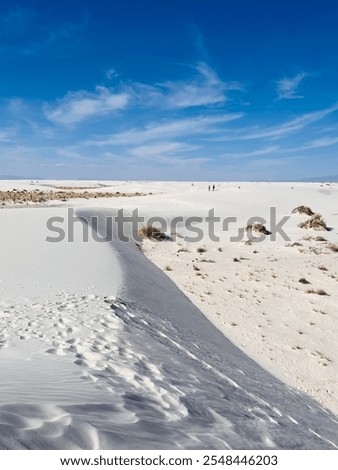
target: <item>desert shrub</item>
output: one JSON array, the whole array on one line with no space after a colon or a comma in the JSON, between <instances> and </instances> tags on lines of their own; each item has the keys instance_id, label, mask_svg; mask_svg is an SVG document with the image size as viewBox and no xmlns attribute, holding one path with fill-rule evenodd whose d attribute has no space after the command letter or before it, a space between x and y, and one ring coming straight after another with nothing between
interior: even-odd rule
<instances>
[{"instance_id":1,"label":"desert shrub","mask_svg":"<svg viewBox=\"0 0 338 470\"><path fill-rule=\"evenodd\" d=\"M300 278L299 281L299 283L305 284L309 284L311 283L304 278Z\"/></svg>"},{"instance_id":2,"label":"desert shrub","mask_svg":"<svg viewBox=\"0 0 338 470\"><path fill-rule=\"evenodd\" d=\"M323 289L319 289L315 290L316 289L310 289L306 291L306 293L311 294L315 294L323 296L327 296L328 295Z\"/></svg>"},{"instance_id":3,"label":"desert shrub","mask_svg":"<svg viewBox=\"0 0 338 470\"><path fill-rule=\"evenodd\" d=\"M183 252L184 253L188 253L189 251L189 249L185 247L183 247L179 249L178 250L177 252L179 253Z\"/></svg>"},{"instance_id":4,"label":"desert shrub","mask_svg":"<svg viewBox=\"0 0 338 470\"><path fill-rule=\"evenodd\" d=\"M201 254L206 252L208 250L204 249L206 248L201 247L197 248L197 252Z\"/></svg>"},{"instance_id":5,"label":"desert shrub","mask_svg":"<svg viewBox=\"0 0 338 470\"><path fill-rule=\"evenodd\" d=\"M320 214L316 213L318 214L314 214L311 218L306 221L299 224L298 226L301 228L319 230L328 230L328 228L323 218Z\"/></svg>"},{"instance_id":6,"label":"desert shrub","mask_svg":"<svg viewBox=\"0 0 338 470\"><path fill-rule=\"evenodd\" d=\"M331 244L327 245L329 249L335 253L338 253L338 245L333 243L329 243Z\"/></svg>"},{"instance_id":7,"label":"desert shrub","mask_svg":"<svg viewBox=\"0 0 338 470\"><path fill-rule=\"evenodd\" d=\"M267 230L265 226L260 223L255 223L251 225L249 225L246 227L246 231L254 232L258 232L266 235L270 235L271 233L271 232Z\"/></svg>"},{"instance_id":8,"label":"desert shrub","mask_svg":"<svg viewBox=\"0 0 338 470\"><path fill-rule=\"evenodd\" d=\"M319 266L318 269L322 271L328 271L328 269L324 266Z\"/></svg>"},{"instance_id":9,"label":"desert shrub","mask_svg":"<svg viewBox=\"0 0 338 470\"><path fill-rule=\"evenodd\" d=\"M297 207L292 211L292 214L298 213L301 214L305 214L309 216L315 215L313 214L315 213L311 210L312 209L306 206L302 205Z\"/></svg>"},{"instance_id":10,"label":"desert shrub","mask_svg":"<svg viewBox=\"0 0 338 470\"><path fill-rule=\"evenodd\" d=\"M158 228L151 225L146 225L148 226L141 227L139 231L139 234L141 238L146 239L154 239L158 241L168 240L170 238L169 237L158 229Z\"/></svg>"}]
</instances>

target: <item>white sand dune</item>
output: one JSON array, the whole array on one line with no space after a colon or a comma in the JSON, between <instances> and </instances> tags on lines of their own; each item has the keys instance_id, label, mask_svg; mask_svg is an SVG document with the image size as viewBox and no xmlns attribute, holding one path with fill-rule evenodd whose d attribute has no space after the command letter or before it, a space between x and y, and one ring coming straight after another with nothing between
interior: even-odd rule
<instances>
[{"instance_id":1,"label":"white sand dune","mask_svg":"<svg viewBox=\"0 0 338 470\"><path fill-rule=\"evenodd\" d=\"M207 193L205 187L193 188L185 193L180 192L170 195L167 203L162 202L160 213L171 217L176 214L193 212L206 215L208 208L215 208L215 213L221 217L236 216L239 220L238 224L230 225L230 233L220 233L220 243L214 243L207 238L199 243L186 243L182 238L165 245L148 241L144 244L143 252L172 279L215 325L239 347L260 364L283 381L304 391L337 414L338 410L338 392L336 352L336 334L338 323L337 305L338 301L338 254L330 249L330 243L338 245L338 184L311 184L243 183L237 185L223 183L218 191ZM244 242L229 242L230 235L234 235L239 227L245 227L249 218L255 216L265 217L270 227L269 207L276 207L278 220L285 216L291 216L283 228L291 241L285 241L280 236L273 242L268 236L265 241L247 246ZM299 223L310 218L305 215L291 214L292 210L303 203L322 215L331 231L304 230L298 227ZM307 290L323 291L329 295L310 294ZM196 252L199 247L205 248L204 254ZM154 208L149 204L150 213L155 213ZM304 279L310 284L301 284L300 279Z\"/></svg>"},{"instance_id":2,"label":"white sand dune","mask_svg":"<svg viewBox=\"0 0 338 470\"><path fill-rule=\"evenodd\" d=\"M90 242L82 244L78 234L74 243L45 243L46 220L51 214L51 209L4 209L0 214L3 229L0 235L1 256L0 279L0 448L7 449L174 449L241 449L284 448L331 449L338 448L338 418L328 410L300 391L285 384L250 358L226 338L186 296L164 273L147 259L134 243L122 243L115 239L111 244ZM173 186L166 207L164 193L147 200L99 201L100 209L79 209L78 214L88 219L94 214L99 217L99 230L103 231L104 216L113 212L103 207L123 204L130 209L139 202L144 212L160 210L169 217L168 205L175 212L188 213L194 206L197 191L201 205L205 197L204 187ZM178 249L176 242L152 245L144 247L160 266L166 258L171 264ZM232 305L217 293L224 316L239 305ZM183 266L193 264L188 257L182 265L182 277L188 273ZM65 217L65 209L54 209L52 214ZM141 184L131 183L129 188L147 187L145 183ZM214 203L225 204L219 192ZM295 249L280 246L280 250L294 253ZM183 203L175 207L171 205L177 197ZM152 192L164 185L150 185ZM179 276L176 284L183 283Z\"/></svg>"}]
</instances>

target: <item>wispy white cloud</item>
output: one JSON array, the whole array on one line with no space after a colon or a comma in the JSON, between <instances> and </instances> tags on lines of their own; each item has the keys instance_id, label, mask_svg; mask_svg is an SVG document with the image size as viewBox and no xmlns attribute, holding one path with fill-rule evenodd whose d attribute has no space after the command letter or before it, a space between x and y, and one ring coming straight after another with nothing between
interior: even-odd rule
<instances>
[{"instance_id":1,"label":"wispy white cloud","mask_svg":"<svg viewBox=\"0 0 338 470\"><path fill-rule=\"evenodd\" d=\"M81 153L72 147L63 147L65 148L60 148L56 150L57 155L58 155L64 158L72 160L79 160L90 161L95 160L95 158L89 157L86 156Z\"/></svg>"},{"instance_id":2,"label":"wispy white cloud","mask_svg":"<svg viewBox=\"0 0 338 470\"><path fill-rule=\"evenodd\" d=\"M19 116L20 115L28 109L28 104L26 101L19 97L14 97L6 100L5 105L8 112L15 115Z\"/></svg>"},{"instance_id":3,"label":"wispy white cloud","mask_svg":"<svg viewBox=\"0 0 338 470\"><path fill-rule=\"evenodd\" d=\"M30 131L31 136L35 136L37 140L51 140L55 138L59 135L60 135L55 127L50 124L48 125L37 122L30 119L24 119L25 123L29 125Z\"/></svg>"},{"instance_id":4,"label":"wispy white cloud","mask_svg":"<svg viewBox=\"0 0 338 470\"><path fill-rule=\"evenodd\" d=\"M114 68L108 68L110 69L106 70L105 75L108 80L112 80L111 79L118 76L118 74Z\"/></svg>"},{"instance_id":5,"label":"wispy white cloud","mask_svg":"<svg viewBox=\"0 0 338 470\"><path fill-rule=\"evenodd\" d=\"M211 67L204 62L202 62L191 68L195 71L190 78L183 80L167 81L150 85L136 82L125 86L129 93L133 94L135 100L140 106L149 107L156 106L167 109L180 109L207 106L207 107L223 105L228 99L227 92L232 90L243 91L243 86L238 82L224 82Z\"/></svg>"},{"instance_id":6,"label":"wispy white cloud","mask_svg":"<svg viewBox=\"0 0 338 470\"><path fill-rule=\"evenodd\" d=\"M7 161L11 163L20 166L16 167L21 169L21 166L29 165L31 162L40 160L45 156L44 152L46 151L46 147L35 147L31 145L20 145L22 144L14 146L12 145L5 145L0 147L0 159L3 161Z\"/></svg>"},{"instance_id":7,"label":"wispy white cloud","mask_svg":"<svg viewBox=\"0 0 338 470\"><path fill-rule=\"evenodd\" d=\"M151 145L137 146L124 149L118 153L103 151L105 152L88 152L88 154L80 146L72 145L52 150L54 160L61 157L67 161L67 167L71 161L73 166L76 162L81 161L87 166L92 162L99 162L108 166L115 162L119 165L128 165L133 166L149 164L158 164L162 166L186 165L190 164L196 166L208 162L211 158L189 155L200 147L196 145L187 144L183 142L155 142ZM47 146L44 150L48 150Z\"/></svg>"},{"instance_id":8,"label":"wispy white cloud","mask_svg":"<svg viewBox=\"0 0 338 470\"><path fill-rule=\"evenodd\" d=\"M209 54L207 50L203 36L201 32L197 27L195 24L191 24L190 29L191 29L193 34L194 34L195 46L197 52L200 57L207 58L209 57Z\"/></svg>"},{"instance_id":9,"label":"wispy white cloud","mask_svg":"<svg viewBox=\"0 0 338 470\"><path fill-rule=\"evenodd\" d=\"M338 142L338 137L324 137L322 138L317 139L310 141L307 147L308 148L318 148L336 145Z\"/></svg>"},{"instance_id":10,"label":"wispy white cloud","mask_svg":"<svg viewBox=\"0 0 338 470\"><path fill-rule=\"evenodd\" d=\"M222 155L222 157L235 159L240 158L253 158L266 155L269 156L283 155L283 158L290 158L290 154L292 154L306 150L314 150L326 147L333 146L338 144L338 137L331 137L327 136L327 137L320 138L312 140L305 144L294 147L270 146L255 150L243 152L230 152Z\"/></svg>"},{"instance_id":11,"label":"wispy white cloud","mask_svg":"<svg viewBox=\"0 0 338 470\"><path fill-rule=\"evenodd\" d=\"M319 111L304 114L298 117L285 122L285 123L275 126L259 128L257 127L252 128L252 127L237 129L229 134L209 139L212 141L223 141L244 140L267 139L278 139L296 131L298 131L324 118L328 115L338 110L338 103L332 106Z\"/></svg>"},{"instance_id":12,"label":"wispy white cloud","mask_svg":"<svg viewBox=\"0 0 338 470\"><path fill-rule=\"evenodd\" d=\"M15 138L16 130L13 128L9 128L11 129L0 129L0 142L6 143L13 142L14 136Z\"/></svg>"},{"instance_id":13,"label":"wispy white cloud","mask_svg":"<svg viewBox=\"0 0 338 470\"><path fill-rule=\"evenodd\" d=\"M309 142L302 145L285 149L284 152L291 153L306 150L313 150L326 147L333 146L337 144L338 144L338 137L322 137L324 138L320 138L309 141Z\"/></svg>"},{"instance_id":14,"label":"wispy white cloud","mask_svg":"<svg viewBox=\"0 0 338 470\"><path fill-rule=\"evenodd\" d=\"M130 98L128 94L123 92L119 93L115 93L105 87L96 87L95 93L90 93L85 91L81 91L69 93L62 99L61 99L56 107L45 106L44 110L46 116L49 120L59 124L65 124L63 125L78 123L89 118L107 115L113 112L124 109L127 107Z\"/></svg>"},{"instance_id":15,"label":"wispy white cloud","mask_svg":"<svg viewBox=\"0 0 338 470\"><path fill-rule=\"evenodd\" d=\"M169 81L162 84L168 108L185 108L199 106L207 106L223 104L227 99L226 91L231 90L242 90L242 86L236 82L227 83L221 80L213 69L212 69L205 63L201 63L196 66L196 75L191 80L183 81Z\"/></svg>"},{"instance_id":16,"label":"wispy white cloud","mask_svg":"<svg viewBox=\"0 0 338 470\"><path fill-rule=\"evenodd\" d=\"M209 158L201 157L196 157L186 158L170 156L157 155L147 159L157 164L164 166L170 167L171 166L175 167L180 166L186 166L190 168L193 167L199 167L210 160Z\"/></svg>"},{"instance_id":17,"label":"wispy white cloud","mask_svg":"<svg viewBox=\"0 0 338 470\"><path fill-rule=\"evenodd\" d=\"M276 154L280 155L282 154L285 159L286 154L290 154L298 152L305 150L313 150L326 147L333 146L338 144L338 137L323 137L310 141L307 143L299 146L293 147L270 146L255 150L244 152L229 152L222 155L222 157L235 159L240 158L246 158L262 156L267 155L275 156Z\"/></svg>"},{"instance_id":18,"label":"wispy white cloud","mask_svg":"<svg viewBox=\"0 0 338 470\"><path fill-rule=\"evenodd\" d=\"M244 115L241 113L231 113L208 116L199 116L194 118L167 120L160 123L150 123L142 129L132 129L95 140L88 140L84 145L93 146L122 145L128 145L147 142L154 140L166 139L175 139L183 136L212 134L220 130L219 125L239 119Z\"/></svg>"},{"instance_id":19,"label":"wispy white cloud","mask_svg":"<svg viewBox=\"0 0 338 470\"><path fill-rule=\"evenodd\" d=\"M177 110L195 107L207 107L223 105L227 99L227 90L242 90L241 84L234 82L227 83L221 80L216 73L205 63L200 63L194 67L195 73L190 79L185 80L169 81L152 85L137 82L125 83L121 81L115 90L102 86L97 86L94 94L84 90L70 92L55 105L46 104L44 108L45 114L49 120L59 124L74 124L94 116L100 116L107 115L113 111L125 109L129 104L136 108L153 108L169 110ZM106 70L106 78L111 79L118 75L113 68ZM240 113L234 113L230 119L238 117Z\"/></svg>"},{"instance_id":20,"label":"wispy white cloud","mask_svg":"<svg viewBox=\"0 0 338 470\"><path fill-rule=\"evenodd\" d=\"M290 78L284 78L278 81L277 82L277 90L278 99L300 99L304 97L297 93L297 89L303 79L309 75L309 74L305 72L301 72Z\"/></svg>"},{"instance_id":21,"label":"wispy white cloud","mask_svg":"<svg viewBox=\"0 0 338 470\"><path fill-rule=\"evenodd\" d=\"M231 158L240 158L253 157L266 155L270 155L279 150L279 146L272 146L268 147L265 147L261 149L245 152L234 152L223 154L222 157Z\"/></svg>"},{"instance_id":22,"label":"wispy white cloud","mask_svg":"<svg viewBox=\"0 0 338 470\"><path fill-rule=\"evenodd\" d=\"M151 145L138 146L131 149L130 154L134 156L146 158L148 157L161 156L165 155L167 156L183 152L193 151L199 148L199 146L193 145L188 144L180 142L159 142Z\"/></svg>"}]
</instances>

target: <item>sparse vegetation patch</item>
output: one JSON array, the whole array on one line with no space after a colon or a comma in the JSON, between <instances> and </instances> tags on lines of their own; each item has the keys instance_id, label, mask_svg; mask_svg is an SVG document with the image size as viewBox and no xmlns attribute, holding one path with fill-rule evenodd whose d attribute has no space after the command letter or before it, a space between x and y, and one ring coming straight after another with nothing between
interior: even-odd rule
<instances>
[{"instance_id":1,"label":"sparse vegetation patch","mask_svg":"<svg viewBox=\"0 0 338 470\"><path fill-rule=\"evenodd\" d=\"M313 216L314 214L315 213L311 210L312 209L306 206L302 205L300 206L299 206L294 209L293 208L292 214L298 213L301 214L305 214L309 216Z\"/></svg>"},{"instance_id":2,"label":"sparse vegetation patch","mask_svg":"<svg viewBox=\"0 0 338 470\"><path fill-rule=\"evenodd\" d=\"M323 218L320 214L316 213L318 214L314 214L311 218L306 221L301 223L298 225L300 228L318 230L329 230Z\"/></svg>"},{"instance_id":3,"label":"sparse vegetation patch","mask_svg":"<svg viewBox=\"0 0 338 470\"><path fill-rule=\"evenodd\" d=\"M265 226L260 223L255 223L250 225L249 224L246 228L246 231L251 232L256 232L261 233L265 235L271 235L271 232L267 230Z\"/></svg>"},{"instance_id":4,"label":"sparse vegetation patch","mask_svg":"<svg viewBox=\"0 0 338 470\"><path fill-rule=\"evenodd\" d=\"M158 229L158 228L151 225L146 226L140 228L139 233L139 234L141 238L146 239L153 239L159 241L169 240L170 238L165 234Z\"/></svg>"},{"instance_id":5,"label":"sparse vegetation patch","mask_svg":"<svg viewBox=\"0 0 338 470\"><path fill-rule=\"evenodd\" d=\"M323 296L327 296L330 294L328 294L322 289L316 289L318 290L312 289L310 289L306 291L306 293L311 294L315 294Z\"/></svg>"},{"instance_id":6,"label":"sparse vegetation patch","mask_svg":"<svg viewBox=\"0 0 338 470\"><path fill-rule=\"evenodd\" d=\"M335 253L338 253L338 245L333 243L329 243L331 244L327 245L328 248Z\"/></svg>"}]
</instances>

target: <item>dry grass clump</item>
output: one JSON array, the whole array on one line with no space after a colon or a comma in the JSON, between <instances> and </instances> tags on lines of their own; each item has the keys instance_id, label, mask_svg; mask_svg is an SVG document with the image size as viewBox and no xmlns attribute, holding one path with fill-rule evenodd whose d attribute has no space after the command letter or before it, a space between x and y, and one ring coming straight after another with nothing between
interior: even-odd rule
<instances>
[{"instance_id":1,"label":"dry grass clump","mask_svg":"<svg viewBox=\"0 0 338 470\"><path fill-rule=\"evenodd\" d=\"M109 185L101 185L101 184L98 186L57 186L57 189L64 190L81 190L96 189L100 188L109 187Z\"/></svg>"},{"instance_id":2,"label":"dry grass clump","mask_svg":"<svg viewBox=\"0 0 338 470\"><path fill-rule=\"evenodd\" d=\"M271 233L271 232L267 230L265 226L260 223L255 223L247 226L245 230L248 231L253 232L257 232L261 233L265 235L270 235Z\"/></svg>"},{"instance_id":3,"label":"dry grass clump","mask_svg":"<svg viewBox=\"0 0 338 470\"><path fill-rule=\"evenodd\" d=\"M183 247L179 249L178 250L177 252L179 253L184 252L182 253L187 253L191 251L187 248L185 247Z\"/></svg>"},{"instance_id":4,"label":"dry grass clump","mask_svg":"<svg viewBox=\"0 0 338 470\"><path fill-rule=\"evenodd\" d=\"M314 214L311 218L306 221L299 224L298 226L301 228L307 229L322 230L329 230L322 216L318 213Z\"/></svg>"},{"instance_id":5,"label":"dry grass clump","mask_svg":"<svg viewBox=\"0 0 338 470\"><path fill-rule=\"evenodd\" d=\"M201 254L206 252L208 250L204 249L206 248L201 247L197 248L197 252Z\"/></svg>"},{"instance_id":6,"label":"dry grass clump","mask_svg":"<svg viewBox=\"0 0 338 470\"><path fill-rule=\"evenodd\" d=\"M304 278L300 278L298 282L304 284L309 284L311 283Z\"/></svg>"},{"instance_id":7,"label":"dry grass clump","mask_svg":"<svg viewBox=\"0 0 338 470\"><path fill-rule=\"evenodd\" d=\"M305 214L309 216L313 216L314 214L315 213L311 210L312 209L306 206L302 205L297 207L290 213L294 214L297 213L301 214Z\"/></svg>"},{"instance_id":8,"label":"dry grass clump","mask_svg":"<svg viewBox=\"0 0 338 470\"><path fill-rule=\"evenodd\" d=\"M162 241L170 239L169 238L169 237L158 229L158 228L151 225L146 225L148 226L141 227L139 231L139 234L141 238L146 239L154 239L158 241Z\"/></svg>"},{"instance_id":9,"label":"dry grass clump","mask_svg":"<svg viewBox=\"0 0 338 470\"><path fill-rule=\"evenodd\" d=\"M324 266L319 266L318 269L322 271L329 271L327 270L329 269Z\"/></svg>"},{"instance_id":10,"label":"dry grass clump","mask_svg":"<svg viewBox=\"0 0 338 470\"><path fill-rule=\"evenodd\" d=\"M315 294L323 296L328 296L328 294L322 289L316 289L318 290L312 289L310 289L306 291L306 293L311 294Z\"/></svg>"},{"instance_id":11,"label":"dry grass clump","mask_svg":"<svg viewBox=\"0 0 338 470\"><path fill-rule=\"evenodd\" d=\"M327 245L328 248L335 253L338 253L338 245L333 243L331 243Z\"/></svg>"},{"instance_id":12,"label":"dry grass clump","mask_svg":"<svg viewBox=\"0 0 338 470\"><path fill-rule=\"evenodd\" d=\"M326 240L325 238L321 236L318 236L314 239L318 242L327 242L327 238Z\"/></svg>"},{"instance_id":13,"label":"dry grass clump","mask_svg":"<svg viewBox=\"0 0 338 470\"><path fill-rule=\"evenodd\" d=\"M91 192L85 191L63 190L59 190L55 191L51 190L44 191L37 189L28 191L27 189L19 190L14 189L7 191L0 191L0 203L3 207L8 204L38 204L53 200L65 202L71 199L80 199L103 198L121 197L144 196L147 194L135 193L105 192Z\"/></svg>"},{"instance_id":14,"label":"dry grass clump","mask_svg":"<svg viewBox=\"0 0 338 470\"><path fill-rule=\"evenodd\" d=\"M173 270L168 264L165 268L165 271L172 271Z\"/></svg>"}]
</instances>

